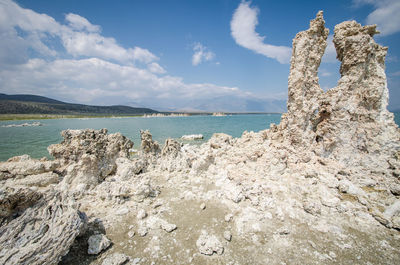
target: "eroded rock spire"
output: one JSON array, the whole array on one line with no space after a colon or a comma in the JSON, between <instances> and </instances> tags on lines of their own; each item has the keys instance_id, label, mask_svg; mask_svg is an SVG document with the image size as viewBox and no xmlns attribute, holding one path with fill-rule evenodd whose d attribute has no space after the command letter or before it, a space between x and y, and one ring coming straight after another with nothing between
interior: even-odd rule
<instances>
[{"instance_id":1,"label":"eroded rock spire","mask_svg":"<svg viewBox=\"0 0 400 265\"><path fill-rule=\"evenodd\" d=\"M399 132L391 113L387 111L388 93L384 61L387 51L387 47L383 47L374 42L373 35L377 33L376 25L368 26L362 26L354 21L347 21L335 26L333 41L337 52L337 57L341 63L340 71L341 75L338 86L324 93L318 83L318 69L327 44L326 40L329 32L324 25L323 15L321 10L310 24L310 28L297 34L293 41L293 48L288 86L288 113L284 114L280 126L281 136L284 141L288 141L298 149L308 149L323 157L331 157L345 163L359 163L361 159L373 165L377 163L386 163L385 161L400 151ZM381 160L376 158L376 154L385 154Z\"/></svg>"}]
</instances>

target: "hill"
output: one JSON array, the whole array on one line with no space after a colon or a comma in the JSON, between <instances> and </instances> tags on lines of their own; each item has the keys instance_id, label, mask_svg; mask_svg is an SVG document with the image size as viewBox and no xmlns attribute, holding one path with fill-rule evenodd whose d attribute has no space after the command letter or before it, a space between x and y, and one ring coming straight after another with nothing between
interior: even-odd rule
<instances>
[{"instance_id":1,"label":"hill","mask_svg":"<svg viewBox=\"0 0 400 265\"><path fill-rule=\"evenodd\" d=\"M12 95L0 94L0 114L53 114L74 115L78 115L82 114L87 115L138 115L152 113L157 113L157 111L147 108L138 108L120 105L108 106L99 106L68 103L37 95Z\"/></svg>"}]
</instances>

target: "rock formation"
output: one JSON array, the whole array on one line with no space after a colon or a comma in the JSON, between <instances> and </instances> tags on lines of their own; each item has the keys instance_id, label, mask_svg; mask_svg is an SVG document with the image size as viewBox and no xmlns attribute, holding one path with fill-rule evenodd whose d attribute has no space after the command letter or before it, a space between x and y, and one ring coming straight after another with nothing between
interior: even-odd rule
<instances>
[{"instance_id":1,"label":"rock formation","mask_svg":"<svg viewBox=\"0 0 400 265\"><path fill-rule=\"evenodd\" d=\"M293 42L293 47L289 85L288 112L283 116L280 126L281 131L298 149L302 146L311 150L321 157L330 157L346 164L359 164L363 162L374 168L391 167L386 163L397 163L392 159L400 150L400 141L398 129L393 119L393 114L387 111L388 95L384 61L387 51L387 47L383 47L374 42L373 35L377 33L376 26L362 26L354 21L343 22L335 27L333 40L337 53L337 57L341 62L340 72L341 76L337 87L325 92L320 87L318 83L318 68L327 45L326 41L329 31L324 27L323 12L319 12L315 20L310 21L310 29L297 34Z\"/></svg>"},{"instance_id":2,"label":"rock formation","mask_svg":"<svg viewBox=\"0 0 400 265\"><path fill-rule=\"evenodd\" d=\"M337 87L325 92L318 85L318 68L325 49L328 32L324 25L323 14L319 12L308 30L298 33L294 39L289 80L288 112L282 116L281 123L261 132L244 132L240 139L221 133L214 134L209 141L199 146L184 144L169 138L162 147L154 141L149 131L141 131L141 150L131 158L128 154L134 143L119 134L107 134L107 130L69 130L62 132L63 142L48 148L55 160L34 160L27 156L16 157L0 164L0 263L21 264L57 263L61 259L61 264L159 264L400 264L400 133L393 121L393 115L386 110L388 95L384 70L384 59L387 49L374 42L375 26L363 26L353 21L341 23L335 27L334 42L341 65L341 77Z\"/></svg>"},{"instance_id":3,"label":"rock formation","mask_svg":"<svg viewBox=\"0 0 400 265\"><path fill-rule=\"evenodd\" d=\"M78 211L71 201L59 194L54 195L50 194L47 198L40 200L33 206L25 210L23 214L10 222L6 225L0 227L0 243L1 247L0 254L0 264L56 264L60 261L61 257L67 254L76 237L83 232L86 225L86 216Z\"/></svg>"}]
</instances>

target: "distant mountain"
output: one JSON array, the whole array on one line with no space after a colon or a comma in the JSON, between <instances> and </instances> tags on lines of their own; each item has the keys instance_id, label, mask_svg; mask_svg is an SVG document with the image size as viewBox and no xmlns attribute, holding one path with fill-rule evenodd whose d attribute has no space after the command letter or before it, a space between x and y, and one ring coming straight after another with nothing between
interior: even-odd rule
<instances>
[{"instance_id":1,"label":"distant mountain","mask_svg":"<svg viewBox=\"0 0 400 265\"><path fill-rule=\"evenodd\" d=\"M0 114L53 114L76 115L82 114L87 115L136 115L152 113L156 113L157 111L147 108L138 108L120 105L108 106L98 106L79 104L75 104L67 103L42 96L32 95L12 95L0 94Z\"/></svg>"},{"instance_id":2,"label":"distant mountain","mask_svg":"<svg viewBox=\"0 0 400 265\"><path fill-rule=\"evenodd\" d=\"M24 94L13 95L9 95L0 93L0 100L22 101L31 102L43 103L56 104L67 104L65 103L60 101L45 97L41 96Z\"/></svg>"}]
</instances>

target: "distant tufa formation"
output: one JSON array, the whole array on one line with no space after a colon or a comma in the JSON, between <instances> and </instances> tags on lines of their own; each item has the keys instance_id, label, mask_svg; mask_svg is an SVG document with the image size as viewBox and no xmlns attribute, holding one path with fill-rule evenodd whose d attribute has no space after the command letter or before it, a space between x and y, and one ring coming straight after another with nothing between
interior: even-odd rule
<instances>
[{"instance_id":1,"label":"distant tufa formation","mask_svg":"<svg viewBox=\"0 0 400 265\"><path fill-rule=\"evenodd\" d=\"M335 27L334 40L338 59L342 62L338 86L324 93L318 83L318 68L327 45L328 29L324 28L323 12L319 12L308 30L298 33L294 39L289 80L288 112L282 115L281 123L259 133L245 132L239 139L222 133L214 134L210 140L200 146L184 145L174 139L167 139L163 147L154 141L149 131L141 131L141 150L132 158L129 153L134 143L120 134L108 134L106 130L66 130L61 133L64 139L60 144L51 145L48 149L54 160L35 160L26 155L11 158L6 162L0 162L0 264L153 264L400 264L400 132L393 120L393 115L387 111L388 92L384 70L384 59L387 49L375 43L372 37L376 32L375 26L362 26L354 21L344 22Z\"/></svg>"}]
</instances>

